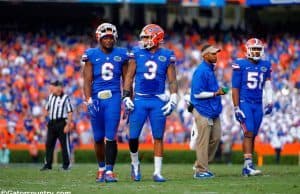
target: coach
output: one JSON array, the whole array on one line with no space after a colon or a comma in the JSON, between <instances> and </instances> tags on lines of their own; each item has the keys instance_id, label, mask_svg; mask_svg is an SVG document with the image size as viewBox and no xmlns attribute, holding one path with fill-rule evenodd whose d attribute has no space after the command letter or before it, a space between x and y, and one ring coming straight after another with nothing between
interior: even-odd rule
<instances>
[{"instance_id":1,"label":"coach","mask_svg":"<svg viewBox=\"0 0 300 194\"><path fill-rule=\"evenodd\" d=\"M62 169L67 170L69 169L70 161L70 149L69 138L70 124L72 120L72 111L73 113L71 102L70 104L70 99L67 95L63 93L63 83L57 80L51 83L51 93L48 99L46 106L48 113L49 122L48 123L48 128L46 144L46 156L45 163L41 171L48 170L52 170L53 154L57 138L59 139L61 145L63 162Z\"/></svg>"},{"instance_id":2,"label":"coach","mask_svg":"<svg viewBox=\"0 0 300 194\"><path fill-rule=\"evenodd\" d=\"M196 124L196 129L195 133L198 134L195 140L196 142L195 147L197 159L194 166L196 171L193 177L197 179L210 178L214 176L208 169L208 162L214 159L214 156L220 141L221 135L221 131L220 120L219 116L222 110L221 98L220 95L224 95L228 90L224 88L219 88L216 76L214 71L216 67L215 65L217 61L217 53L221 50L211 45L206 45L202 47L201 53L203 58L203 62L197 67L194 73L192 78L191 89L191 102L194 107L193 112Z\"/></svg>"}]
</instances>

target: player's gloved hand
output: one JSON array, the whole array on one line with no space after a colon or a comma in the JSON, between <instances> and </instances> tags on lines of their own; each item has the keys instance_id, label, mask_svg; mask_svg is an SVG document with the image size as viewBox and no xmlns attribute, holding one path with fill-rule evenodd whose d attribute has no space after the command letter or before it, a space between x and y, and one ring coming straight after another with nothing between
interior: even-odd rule
<instances>
[{"instance_id":1,"label":"player's gloved hand","mask_svg":"<svg viewBox=\"0 0 300 194\"><path fill-rule=\"evenodd\" d=\"M170 95L170 98L166 105L162 107L163 114L166 116L170 115L175 108L176 108L177 104L177 95L178 94L174 93Z\"/></svg>"},{"instance_id":2,"label":"player's gloved hand","mask_svg":"<svg viewBox=\"0 0 300 194\"><path fill-rule=\"evenodd\" d=\"M125 97L124 99L123 97L123 102L125 105L125 107L126 111L130 111L134 110L134 104L130 97Z\"/></svg>"},{"instance_id":3,"label":"player's gloved hand","mask_svg":"<svg viewBox=\"0 0 300 194\"><path fill-rule=\"evenodd\" d=\"M234 106L235 116L236 120L240 122L241 123L243 123L244 122L246 117L245 116L245 115L241 109L240 111L240 109L237 105L235 108Z\"/></svg>"},{"instance_id":4,"label":"player's gloved hand","mask_svg":"<svg viewBox=\"0 0 300 194\"><path fill-rule=\"evenodd\" d=\"M134 110L134 104L132 100L131 99L131 92L128 90L123 90L123 95L122 100L125 106L126 112L130 112L130 111Z\"/></svg>"},{"instance_id":5,"label":"player's gloved hand","mask_svg":"<svg viewBox=\"0 0 300 194\"><path fill-rule=\"evenodd\" d=\"M91 117L95 117L96 115L96 109L93 102L92 98L89 98L88 100L83 103L86 104L88 111L88 112Z\"/></svg>"},{"instance_id":6,"label":"player's gloved hand","mask_svg":"<svg viewBox=\"0 0 300 194\"><path fill-rule=\"evenodd\" d=\"M264 111L265 115L267 115L271 113L273 108L273 105L272 104L268 104L264 107Z\"/></svg>"}]
</instances>

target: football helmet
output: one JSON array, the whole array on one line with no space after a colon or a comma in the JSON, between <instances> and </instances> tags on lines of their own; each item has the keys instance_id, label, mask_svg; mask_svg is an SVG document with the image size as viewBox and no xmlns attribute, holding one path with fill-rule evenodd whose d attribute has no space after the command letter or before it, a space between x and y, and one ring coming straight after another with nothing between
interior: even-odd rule
<instances>
[{"instance_id":1,"label":"football helmet","mask_svg":"<svg viewBox=\"0 0 300 194\"><path fill-rule=\"evenodd\" d=\"M246 44L247 54L247 58L248 58L252 59L256 61L261 59L263 57L264 53L264 46L262 41L256 38L252 38L248 40Z\"/></svg>"},{"instance_id":2,"label":"football helmet","mask_svg":"<svg viewBox=\"0 0 300 194\"><path fill-rule=\"evenodd\" d=\"M116 26L110 23L102 23L102 24L98 26L95 33L96 33L96 37L98 41L99 40L105 36L109 36L107 35L113 36L116 41L118 37Z\"/></svg>"},{"instance_id":3,"label":"football helmet","mask_svg":"<svg viewBox=\"0 0 300 194\"><path fill-rule=\"evenodd\" d=\"M153 24L147 24L142 30L140 34L140 40L141 38L140 44L143 48L150 49L155 46L157 46L163 42L164 36L164 31L159 25Z\"/></svg>"}]
</instances>

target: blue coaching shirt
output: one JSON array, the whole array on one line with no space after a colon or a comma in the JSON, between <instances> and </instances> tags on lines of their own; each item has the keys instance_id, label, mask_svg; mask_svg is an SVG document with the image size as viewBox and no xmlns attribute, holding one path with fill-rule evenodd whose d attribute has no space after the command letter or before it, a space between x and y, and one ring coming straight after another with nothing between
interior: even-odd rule
<instances>
[{"instance_id":1,"label":"blue coaching shirt","mask_svg":"<svg viewBox=\"0 0 300 194\"><path fill-rule=\"evenodd\" d=\"M175 57L173 51L164 48L160 48L154 53L149 52L148 50L139 48L140 47L135 47L132 51L133 56L136 62L135 88L136 93L153 95L165 93L165 83L167 74L166 73L168 68L170 64L175 64Z\"/></svg>"},{"instance_id":2,"label":"blue coaching shirt","mask_svg":"<svg viewBox=\"0 0 300 194\"><path fill-rule=\"evenodd\" d=\"M232 65L233 70L232 81L232 86L233 88L237 88L241 91L239 91L240 97L240 101L243 100L247 102L256 103L262 103L263 92L263 88L266 80L271 77L271 63L268 61L263 60L259 60L257 64L252 63L250 60L246 59L237 59Z\"/></svg>"},{"instance_id":3,"label":"blue coaching shirt","mask_svg":"<svg viewBox=\"0 0 300 194\"><path fill-rule=\"evenodd\" d=\"M93 67L93 73L92 92L92 96L95 97L99 91L107 90L111 90L113 92L120 92L120 84L122 72L122 66L129 58L127 49L118 47L114 47L112 52L107 54L102 52L100 48L93 48L87 49L82 57L82 61L86 62L88 61L92 63Z\"/></svg>"},{"instance_id":4,"label":"blue coaching shirt","mask_svg":"<svg viewBox=\"0 0 300 194\"><path fill-rule=\"evenodd\" d=\"M214 66L211 64L206 63L208 62L203 61L197 68L194 73L192 78L191 93L191 101L194 106L194 107L201 115L206 117L209 118L217 118L220 114L222 111L221 97L219 96L214 97L210 98L202 99L195 98L194 95L203 92L216 92L219 88L218 83L216 77L214 73Z\"/></svg>"}]
</instances>

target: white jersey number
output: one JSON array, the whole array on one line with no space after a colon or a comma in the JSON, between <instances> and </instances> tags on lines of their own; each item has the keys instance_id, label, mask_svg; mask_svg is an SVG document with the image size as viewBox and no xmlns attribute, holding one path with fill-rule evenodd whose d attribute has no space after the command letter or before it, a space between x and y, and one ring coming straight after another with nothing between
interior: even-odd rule
<instances>
[{"instance_id":1,"label":"white jersey number","mask_svg":"<svg viewBox=\"0 0 300 194\"><path fill-rule=\"evenodd\" d=\"M262 89L263 79L263 75L264 77L263 73L255 72L248 72L247 77L247 85L249 89L256 89L258 87L260 89Z\"/></svg>"},{"instance_id":2,"label":"white jersey number","mask_svg":"<svg viewBox=\"0 0 300 194\"><path fill-rule=\"evenodd\" d=\"M151 80L155 78L156 77L157 67L157 63L156 63L153 61L147 61L145 64L145 65L148 69L148 72L146 73L144 73L144 77L149 80Z\"/></svg>"},{"instance_id":3,"label":"white jersey number","mask_svg":"<svg viewBox=\"0 0 300 194\"><path fill-rule=\"evenodd\" d=\"M101 71L101 75L103 80L107 81L112 79L113 77L113 71L114 67L112 63L104 63L102 66Z\"/></svg>"}]
</instances>

